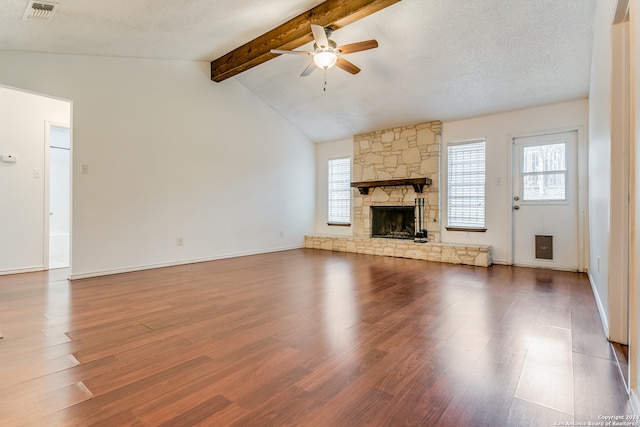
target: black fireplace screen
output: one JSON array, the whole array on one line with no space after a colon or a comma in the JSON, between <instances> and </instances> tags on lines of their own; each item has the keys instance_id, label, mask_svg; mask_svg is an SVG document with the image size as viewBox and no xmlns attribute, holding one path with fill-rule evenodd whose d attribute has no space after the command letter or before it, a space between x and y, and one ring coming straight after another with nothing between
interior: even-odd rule
<instances>
[{"instance_id":1,"label":"black fireplace screen","mask_svg":"<svg viewBox=\"0 0 640 427\"><path fill-rule=\"evenodd\" d=\"M414 239L415 233L415 210L414 206L371 206L372 220L371 237L404 239Z\"/></svg>"}]
</instances>

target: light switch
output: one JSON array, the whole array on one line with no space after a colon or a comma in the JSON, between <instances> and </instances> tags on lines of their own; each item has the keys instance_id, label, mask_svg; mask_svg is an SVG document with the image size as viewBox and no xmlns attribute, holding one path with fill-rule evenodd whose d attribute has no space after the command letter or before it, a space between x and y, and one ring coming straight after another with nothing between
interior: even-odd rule
<instances>
[{"instance_id":1,"label":"light switch","mask_svg":"<svg viewBox=\"0 0 640 427\"><path fill-rule=\"evenodd\" d=\"M42 174L42 173L41 169L35 168L34 167L33 173L33 177L36 178L41 178Z\"/></svg>"}]
</instances>

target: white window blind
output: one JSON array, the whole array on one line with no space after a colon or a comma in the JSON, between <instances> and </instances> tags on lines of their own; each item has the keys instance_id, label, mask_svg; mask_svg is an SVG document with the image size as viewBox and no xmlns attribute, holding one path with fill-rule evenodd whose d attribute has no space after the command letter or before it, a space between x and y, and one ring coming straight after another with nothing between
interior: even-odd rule
<instances>
[{"instance_id":1,"label":"white window blind","mask_svg":"<svg viewBox=\"0 0 640 427\"><path fill-rule=\"evenodd\" d=\"M350 224L351 218L351 190L350 183L351 179L350 172L350 158L330 159L328 165L328 224Z\"/></svg>"},{"instance_id":2,"label":"white window blind","mask_svg":"<svg viewBox=\"0 0 640 427\"><path fill-rule=\"evenodd\" d=\"M485 228L485 139L462 143L449 144L447 148L448 164L448 226L464 228Z\"/></svg>"}]
</instances>

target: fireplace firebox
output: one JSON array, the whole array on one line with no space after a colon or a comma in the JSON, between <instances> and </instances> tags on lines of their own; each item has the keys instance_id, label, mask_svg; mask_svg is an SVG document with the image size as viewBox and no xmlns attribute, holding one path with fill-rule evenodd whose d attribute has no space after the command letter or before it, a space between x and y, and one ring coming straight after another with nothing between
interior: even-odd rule
<instances>
[{"instance_id":1,"label":"fireplace firebox","mask_svg":"<svg viewBox=\"0 0 640 427\"><path fill-rule=\"evenodd\" d=\"M371 237L382 238L407 239L414 239L415 235L415 210L414 206L371 206Z\"/></svg>"}]
</instances>

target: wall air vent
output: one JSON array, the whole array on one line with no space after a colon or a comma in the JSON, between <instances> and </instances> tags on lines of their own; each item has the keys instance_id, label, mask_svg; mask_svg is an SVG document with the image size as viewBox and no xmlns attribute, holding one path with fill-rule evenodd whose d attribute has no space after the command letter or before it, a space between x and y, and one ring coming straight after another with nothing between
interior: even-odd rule
<instances>
[{"instance_id":1,"label":"wall air vent","mask_svg":"<svg viewBox=\"0 0 640 427\"><path fill-rule=\"evenodd\" d=\"M47 21L51 20L51 19L58 7L58 4L50 2L46 2L30 0L23 16L23 20L28 20Z\"/></svg>"}]
</instances>

